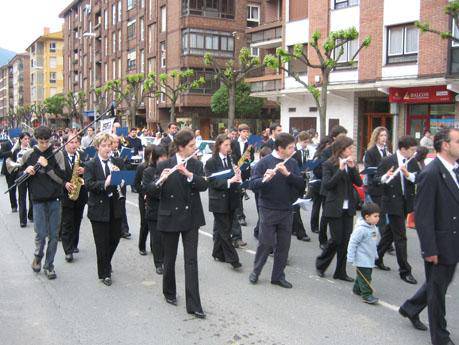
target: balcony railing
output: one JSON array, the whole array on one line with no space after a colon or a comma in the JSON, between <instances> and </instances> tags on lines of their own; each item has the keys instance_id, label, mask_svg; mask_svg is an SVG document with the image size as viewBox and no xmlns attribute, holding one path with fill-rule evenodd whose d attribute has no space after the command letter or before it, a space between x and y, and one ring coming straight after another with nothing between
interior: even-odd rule
<instances>
[{"instance_id":1,"label":"balcony railing","mask_svg":"<svg viewBox=\"0 0 459 345\"><path fill-rule=\"evenodd\" d=\"M246 30L248 42L252 45L275 40L281 40L282 36L282 22L276 20L276 22L265 24L257 27L251 28Z\"/></svg>"},{"instance_id":2,"label":"balcony railing","mask_svg":"<svg viewBox=\"0 0 459 345\"><path fill-rule=\"evenodd\" d=\"M273 80L264 80L250 83L251 91L254 93L260 92L277 91L281 90L282 86L282 81L279 79L275 79Z\"/></svg>"}]
</instances>

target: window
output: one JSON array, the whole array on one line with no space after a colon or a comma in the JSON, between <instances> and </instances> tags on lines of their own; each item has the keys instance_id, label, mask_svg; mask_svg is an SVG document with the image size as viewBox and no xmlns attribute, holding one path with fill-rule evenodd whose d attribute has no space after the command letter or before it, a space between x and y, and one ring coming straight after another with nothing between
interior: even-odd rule
<instances>
[{"instance_id":1,"label":"window","mask_svg":"<svg viewBox=\"0 0 459 345\"><path fill-rule=\"evenodd\" d=\"M51 87L50 90L50 96L52 96L56 95L57 91L58 90L54 87Z\"/></svg>"},{"instance_id":2,"label":"window","mask_svg":"<svg viewBox=\"0 0 459 345\"><path fill-rule=\"evenodd\" d=\"M118 2L118 22L121 22L122 20L122 1L120 0Z\"/></svg>"},{"instance_id":3,"label":"window","mask_svg":"<svg viewBox=\"0 0 459 345\"><path fill-rule=\"evenodd\" d=\"M104 40L104 54L105 52L104 56L107 56L109 54L108 49L108 37L104 37L103 42Z\"/></svg>"},{"instance_id":4,"label":"window","mask_svg":"<svg viewBox=\"0 0 459 345\"><path fill-rule=\"evenodd\" d=\"M50 42L49 47L49 51L52 52L56 52L56 42Z\"/></svg>"},{"instance_id":5,"label":"window","mask_svg":"<svg viewBox=\"0 0 459 345\"><path fill-rule=\"evenodd\" d=\"M57 58L55 57L50 57L49 63L49 67L52 68L57 68Z\"/></svg>"},{"instance_id":6,"label":"window","mask_svg":"<svg viewBox=\"0 0 459 345\"><path fill-rule=\"evenodd\" d=\"M149 0L149 10L148 8L149 16L150 21L153 17L154 9L153 0Z\"/></svg>"},{"instance_id":7,"label":"window","mask_svg":"<svg viewBox=\"0 0 459 345\"><path fill-rule=\"evenodd\" d=\"M115 25L116 23L117 16L116 15L116 6L114 3L112 6L112 25Z\"/></svg>"},{"instance_id":8,"label":"window","mask_svg":"<svg viewBox=\"0 0 459 345\"><path fill-rule=\"evenodd\" d=\"M207 52L210 52L216 56L223 57L234 57L234 38L230 33L224 32L200 30L201 29L186 29L182 31L182 54L187 55L203 55Z\"/></svg>"},{"instance_id":9,"label":"window","mask_svg":"<svg viewBox=\"0 0 459 345\"><path fill-rule=\"evenodd\" d=\"M121 49L122 45L122 39L121 30L118 30L118 49L122 50Z\"/></svg>"},{"instance_id":10,"label":"window","mask_svg":"<svg viewBox=\"0 0 459 345\"><path fill-rule=\"evenodd\" d=\"M108 15L107 10L104 10L104 29L107 30L108 28Z\"/></svg>"},{"instance_id":11,"label":"window","mask_svg":"<svg viewBox=\"0 0 459 345\"><path fill-rule=\"evenodd\" d=\"M131 10L135 5L135 0L127 0L127 10Z\"/></svg>"},{"instance_id":12,"label":"window","mask_svg":"<svg viewBox=\"0 0 459 345\"><path fill-rule=\"evenodd\" d=\"M235 0L182 0L182 15L196 15L208 17L219 18L234 19L235 11L235 5L234 7Z\"/></svg>"},{"instance_id":13,"label":"window","mask_svg":"<svg viewBox=\"0 0 459 345\"><path fill-rule=\"evenodd\" d=\"M165 32L167 28L167 17L166 6L162 6L160 9L160 18L161 22L160 26L161 32Z\"/></svg>"},{"instance_id":14,"label":"window","mask_svg":"<svg viewBox=\"0 0 459 345\"><path fill-rule=\"evenodd\" d=\"M303 76L307 75L307 65L303 62L301 61L304 59L292 59L289 64L289 69L291 73L295 73L299 75L299 76ZM288 46L288 51L291 55L293 52L294 46ZM306 43L303 47L303 52L307 57L307 46Z\"/></svg>"},{"instance_id":15,"label":"window","mask_svg":"<svg viewBox=\"0 0 459 345\"><path fill-rule=\"evenodd\" d=\"M118 79L121 79L122 64L121 59L118 59Z\"/></svg>"},{"instance_id":16,"label":"window","mask_svg":"<svg viewBox=\"0 0 459 345\"><path fill-rule=\"evenodd\" d=\"M412 24L408 25L391 27L388 28L387 49L387 64L396 63L417 62L418 48L418 29Z\"/></svg>"},{"instance_id":17,"label":"window","mask_svg":"<svg viewBox=\"0 0 459 345\"><path fill-rule=\"evenodd\" d=\"M247 27L255 27L259 25L260 21L260 7L257 5L248 5L247 8Z\"/></svg>"},{"instance_id":18,"label":"window","mask_svg":"<svg viewBox=\"0 0 459 345\"><path fill-rule=\"evenodd\" d=\"M143 41L144 41L144 20L145 19L141 18L140 23L140 40Z\"/></svg>"},{"instance_id":19,"label":"window","mask_svg":"<svg viewBox=\"0 0 459 345\"><path fill-rule=\"evenodd\" d=\"M259 49L260 48L254 47L250 47L250 55L253 57L258 57L260 56Z\"/></svg>"},{"instance_id":20,"label":"window","mask_svg":"<svg viewBox=\"0 0 459 345\"><path fill-rule=\"evenodd\" d=\"M31 76L31 85L33 86L35 83L35 74L32 73Z\"/></svg>"},{"instance_id":21,"label":"window","mask_svg":"<svg viewBox=\"0 0 459 345\"><path fill-rule=\"evenodd\" d=\"M127 26L127 34L128 40L135 38L136 34L136 27L135 29L136 24L136 20L135 19L131 21L130 21Z\"/></svg>"},{"instance_id":22,"label":"window","mask_svg":"<svg viewBox=\"0 0 459 345\"><path fill-rule=\"evenodd\" d=\"M135 69L136 65L136 50L134 49L130 49L127 56L127 66L128 70L130 70Z\"/></svg>"},{"instance_id":23,"label":"window","mask_svg":"<svg viewBox=\"0 0 459 345\"><path fill-rule=\"evenodd\" d=\"M104 71L103 82L107 82L108 80L108 65L106 62L104 65Z\"/></svg>"},{"instance_id":24,"label":"window","mask_svg":"<svg viewBox=\"0 0 459 345\"><path fill-rule=\"evenodd\" d=\"M141 50L140 53L140 72L143 73L144 73L145 69L144 67L145 63L145 55L144 50Z\"/></svg>"},{"instance_id":25,"label":"window","mask_svg":"<svg viewBox=\"0 0 459 345\"><path fill-rule=\"evenodd\" d=\"M112 53L114 54L116 51L116 46L117 42L116 37L116 32L113 32L112 35Z\"/></svg>"},{"instance_id":26,"label":"window","mask_svg":"<svg viewBox=\"0 0 459 345\"><path fill-rule=\"evenodd\" d=\"M49 81L51 83L56 83L56 72L50 72Z\"/></svg>"},{"instance_id":27,"label":"window","mask_svg":"<svg viewBox=\"0 0 459 345\"><path fill-rule=\"evenodd\" d=\"M116 60L113 60L112 63L112 79L115 79L116 77Z\"/></svg>"},{"instance_id":28,"label":"window","mask_svg":"<svg viewBox=\"0 0 459 345\"><path fill-rule=\"evenodd\" d=\"M155 24L153 24L148 27L148 52L151 53L155 50L154 47L156 41L155 38L155 28L156 30Z\"/></svg>"},{"instance_id":29,"label":"window","mask_svg":"<svg viewBox=\"0 0 459 345\"><path fill-rule=\"evenodd\" d=\"M201 77L204 77L205 83L196 88L190 89L189 93L200 94L207 94L211 95L217 91L220 85L219 80L216 80L214 72L212 70L204 69L194 69L195 73L194 76L190 78L190 81L198 79Z\"/></svg>"},{"instance_id":30,"label":"window","mask_svg":"<svg viewBox=\"0 0 459 345\"><path fill-rule=\"evenodd\" d=\"M450 58L450 62L449 71L452 74L458 74L459 72L459 43L454 41L455 40L451 40ZM454 38L459 38L459 31L456 24L455 20L453 19L451 32L452 32Z\"/></svg>"},{"instance_id":31,"label":"window","mask_svg":"<svg viewBox=\"0 0 459 345\"><path fill-rule=\"evenodd\" d=\"M160 48L161 64L161 68L165 68L166 66L166 46L165 42L161 42L160 44Z\"/></svg>"},{"instance_id":32,"label":"window","mask_svg":"<svg viewBox=\"0 0 459 345\"><path fill-rule=\"evenodd\" d=\"M359 5L359 0L334 0L334 9L338 9L350 7Z\"/></svg>"},{"instance_id":33,"label":"window","mask_svg":"<svg viewBox=\"0 0 459 345\"><path fill-rule=\"evenodd\" d=\"M143 8L145 7L145 0L140 0L140 7Z\"/></svg>"},{"instance_id":34,"label":"window","mask_svg":"<svg viewBox=\"0 0 459 345\"><path fill-rule=\"evenodd\" d=\"M337 68L338 67L339 69L341 63L341 67L345 67L349 68L354 66L349 65L348 62L350 62L357 51L359 47L359 43L357 39L355 40L349 41L344 44L344 45L334 49L334 57L338 56L341 50L342 47L343 51L343 53L339 58L337 62L338 64ZM354 60L354 61L358 61L358 55L357 55ZM339 44L339 42L336 43Z\"/></svg>"}]
</instances>

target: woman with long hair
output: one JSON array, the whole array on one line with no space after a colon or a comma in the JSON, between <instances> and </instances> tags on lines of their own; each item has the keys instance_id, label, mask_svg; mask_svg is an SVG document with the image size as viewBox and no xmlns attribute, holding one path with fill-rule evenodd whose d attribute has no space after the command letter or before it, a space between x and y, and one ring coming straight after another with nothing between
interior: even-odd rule
<instances>
[{"instance_id":1,"label":"woman with long hair","mask_svg":"<svg viewBox=\"0 0 459 345\"><path fill-rule=\"evenodd\" d=\"M181 235L184 250L185 272L186 307L188 313L200 318L206 317L202 309L199 292L198 269L197 250L199 231L199 227L205 225L205 218L199 193L207 189L208 184L204 177L204 172L202 163L193 157L196 151L196 143L193 132L187 129L182 129L174 137L170 147L170 158L158 164L157 168L158 184L157 188L160 196L158 215L158 229L162 232L164 247L163 293L168 304L177 305L175 273L175 265L178 243Z\"/></svg>"},{"instance_id":2,"label":"woman with long hair","mask_svg":"<svg viewBox=\"0 0 459 345\"><path fill-rule=\"evenodd\" d=\"M356 161L352 156L353 140L345 136L338 136L332 145L332 155L328 160L323 163L322 190L325 195L325 200L323 206L323 216L327 219L330 229L331 238L325 246L321 254L316 260L316 268L319 276L323 278L325 270L328 268L336 253L337 257L337 262L335 271L333 278L351 282L354 280L346 274L346 258L348 242L353 228L353 218L356 213L357 197L353 185L362 186L362 181L356 167Z\"/></svg>"},{"instance_id":3,"label":"woman with long hair","mask_svg":"<svg viewBox=\"0 0 459 345\"><path fill-rule=\"evenodd\" d=\"M167 160L167 155L166 148L162 146L150 145L145 150L145 160L148 164L145 169L142 178L140 191L144 194L146 207L145 212L145 219L148 231L150 235L150 248L152 252L155 268L157 274L163 274L164 253L162 235L157 226L159 202L159 196L154 182L155 180L157 164L163 161ZM142 237L139 241L139 248L142 243L145 249L145 244L148 233L141 233Z\"/></svg>"},{"instance_id":4,"label":"woman with long hair","mask_svg":"<svg viewBox=\"0 0 459 345\"><path fill-rule=\"evenodd\" d=\"M242 183L240 171L237 167L235 169L231 159L231 139L224 134L220 134L216 139L213 155L206 163L205 168L206 175L209 179L209 211L213 213L214 217L214 245L212 253L213 258L222 262L230 263L234 269L241 267L238 255L231 241L231 235L232 223L238 219L234 215L235 211L240 205L240 197L241 191L240 184ZM227 170L231 171L226 177L218 178L211 177L214 174L223 172Z\"/></svg>"}]
</instances>

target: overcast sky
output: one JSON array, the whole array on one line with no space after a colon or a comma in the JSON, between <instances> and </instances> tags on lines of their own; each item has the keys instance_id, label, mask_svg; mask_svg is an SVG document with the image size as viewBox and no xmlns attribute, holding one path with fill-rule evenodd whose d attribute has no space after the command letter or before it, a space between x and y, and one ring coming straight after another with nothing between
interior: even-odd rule
<instances>
[{"instance_id":1,"label":"overcast sky","mask_svg":"<svg viewBox=\"0 0 459 345\"><path fill-rule=\"evenodd\" d=\"M17 52L22 52L39 36L43 34L43 27L49 27L51 32L60 30L63 22L58 16L61 11L72 1L70 0L1 0L0 11L0 47Z\"/></svg>"}]
</instances>

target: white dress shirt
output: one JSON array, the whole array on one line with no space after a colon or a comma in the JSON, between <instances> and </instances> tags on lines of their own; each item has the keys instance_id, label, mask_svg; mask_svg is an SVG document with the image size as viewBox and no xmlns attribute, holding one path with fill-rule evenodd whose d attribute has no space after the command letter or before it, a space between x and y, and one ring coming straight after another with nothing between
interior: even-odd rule
<instances>
[{"instance_id":1,"label":"white dress shirt","mask_svg":"<svg viewBox=\"0 0 459 345\"><path fill-rule=\"evenodd\" d=\"M178 154L180 153L176 153L176 156L177 164L179 164L185 160L185 158L183 158L183 157ZM192 182L194 175L190 176L192 177L187 177L187 181L190 182ZM187 163L185 163L185 168L187 165Z\"/></svg>"}]
</instances>

